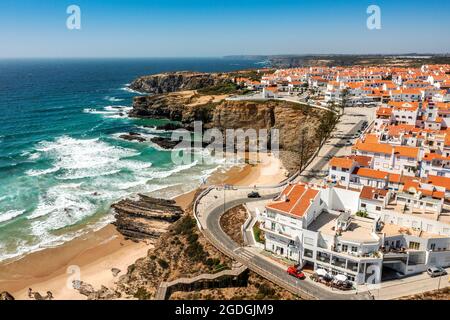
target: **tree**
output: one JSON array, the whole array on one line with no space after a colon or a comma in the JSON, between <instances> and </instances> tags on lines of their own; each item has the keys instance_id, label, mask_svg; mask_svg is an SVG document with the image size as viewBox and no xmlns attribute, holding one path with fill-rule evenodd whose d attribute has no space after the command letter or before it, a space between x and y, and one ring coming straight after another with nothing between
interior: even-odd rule
<instances>
[{"instance_id":1,"label":"tree","mask_svg":"<svg viewBox=\"0 0 450 320\"><path fill-rule=\"evenodd\" d=\"M302 171L308 157L309 141L308 137L309 135L309 131L308 127L304 127L301 131L300 133L299 140L300 145L299 156L299 167L300 171Z\"/></svg>"},{"instance_id":2,"label":"tree","mask_svg":"<svg viewBox=\"0 0 450 320\"><path fill-rule=\"evenodd\" d=\"M327 111L325 115L321 118L320 123L317 129L316 133L316 137L319 142L319 145L322 145L326 140L334 128L338 120L338 117L335 112L331 111Z\"/></svg>"},{"instance_id":3,"label":"tree","mask_svg":"<svg viewBox=\"0 0 450 320\"><path fill-rule=\"evenodd\" d=\"M343 113L343 111L347 104L349 96L349 90L346 88L344 88L341 92L341 102L340 106Z\"/></svg>"}]
</instances>

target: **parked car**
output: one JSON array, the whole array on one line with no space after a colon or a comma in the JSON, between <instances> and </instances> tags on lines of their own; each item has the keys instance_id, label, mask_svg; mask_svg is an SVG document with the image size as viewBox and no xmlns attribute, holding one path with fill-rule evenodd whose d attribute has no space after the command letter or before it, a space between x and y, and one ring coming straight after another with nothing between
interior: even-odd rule
<instances>
[{"instance_id":1,"label":"parked car","mask_svg":"<svg viewBox=\"0 0 450 320\"><path fill-rule=\"evenodd\" d=\"M447 274L446 270L440 267L431 267L427 269L428 276L429 274L431 278L441 276L447 275Z\"/></svg>"},{"instance_id":2,"label":"parked car","mask_svg":"<svg viewBox=\"0 0 450 320\"><path fill-rule=\"evenodd\" d=\"M254 191L253 191L248 194L248 198L261 198L260 194L258 192Z\"/></svg>"},{"instance_id":3,"label":"parked car","mask_svg":"<svg viewBox=\"0 0 450 320\"><path fill-rule=\"evenodd\" d=\"M287 273L292 276L302 280L305 279L305 274L300 270L299 270L297 266L291 266L287 268Z\"/></svg>"}]
</instances>

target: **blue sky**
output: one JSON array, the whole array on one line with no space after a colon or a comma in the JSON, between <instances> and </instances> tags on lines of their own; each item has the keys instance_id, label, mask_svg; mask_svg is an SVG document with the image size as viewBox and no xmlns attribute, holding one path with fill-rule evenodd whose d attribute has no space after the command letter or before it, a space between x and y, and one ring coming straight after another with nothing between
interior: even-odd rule
<instances>
[{"instance_id":1,"label":"blue sky","mask_svg":"<svg viewBox=\"0 0 450 320\"><path fill-rule=\"evenodd\" d=\"M227 1L219 0L133 0L123 1L69 0L0 0L0 57L196 57L241 54L373 53L450 53L450 19L446 16L450 10L450 0L409 1L319 0L310 1L264 0ZM67 30L66 25L66 8L73 3L81 8L81 30ZM369 30L366 26L367 15L366 10L371 3L381 7L382 30Z\"/></svg>"}]
</instances>

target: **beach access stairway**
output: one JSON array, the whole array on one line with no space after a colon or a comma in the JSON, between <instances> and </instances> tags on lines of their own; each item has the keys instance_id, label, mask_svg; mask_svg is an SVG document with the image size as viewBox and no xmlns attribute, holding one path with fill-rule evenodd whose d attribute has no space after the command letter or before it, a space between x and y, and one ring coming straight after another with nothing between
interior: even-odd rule
<instances>
[{"instance_id":1,"label":"beach access stairway","mask_svg":"<svg viewBox=\"0 0 450 320\"><path fill-rule=\"evenodd\" d=\"M240 276L247 271L247 266L241 265L230 270L224 270L214 274L206 273L190 278L179 278L170 282L162 282L157 289L155 296L155 300L167 300L174 291L191 291L198 290L199 288L203 289L217 287L217 283L226 282L226 287L238 286ZM224 287L223 285L219 287Z\"/></svg>"}]
</instances>

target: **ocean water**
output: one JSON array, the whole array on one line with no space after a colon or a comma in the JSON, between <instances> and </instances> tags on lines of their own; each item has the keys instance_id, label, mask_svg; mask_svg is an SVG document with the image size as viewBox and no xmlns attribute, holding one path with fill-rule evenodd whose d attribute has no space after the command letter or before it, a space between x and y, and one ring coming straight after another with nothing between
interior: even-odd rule
<instances>
[{"instance_id":1,"label":"ocean water","mask_svg":"<svg viewBox=\"0 0 450 320\"><path fill-rule=\"evenodd\" d=\"M255 67L257 62L249 60L212 59L120 59L44 60L0 60L0 260L17 257L30 252L61 244L88 231L100 228L114 219L108 209L111 203L119 199L142 191L159 197L172 197L196 188L213 172L232 165L216 158L209 165L198 163L176 165L171 162L171 153L148 143L127 142L118 138L121 133L135 131L147 136L170 134L152 129L166 120L145 120L128 118L127 113L136 94L126 87L137 76L168 71L190 70L201 71L228 71Z\"/></svg>"}]
</instances>

